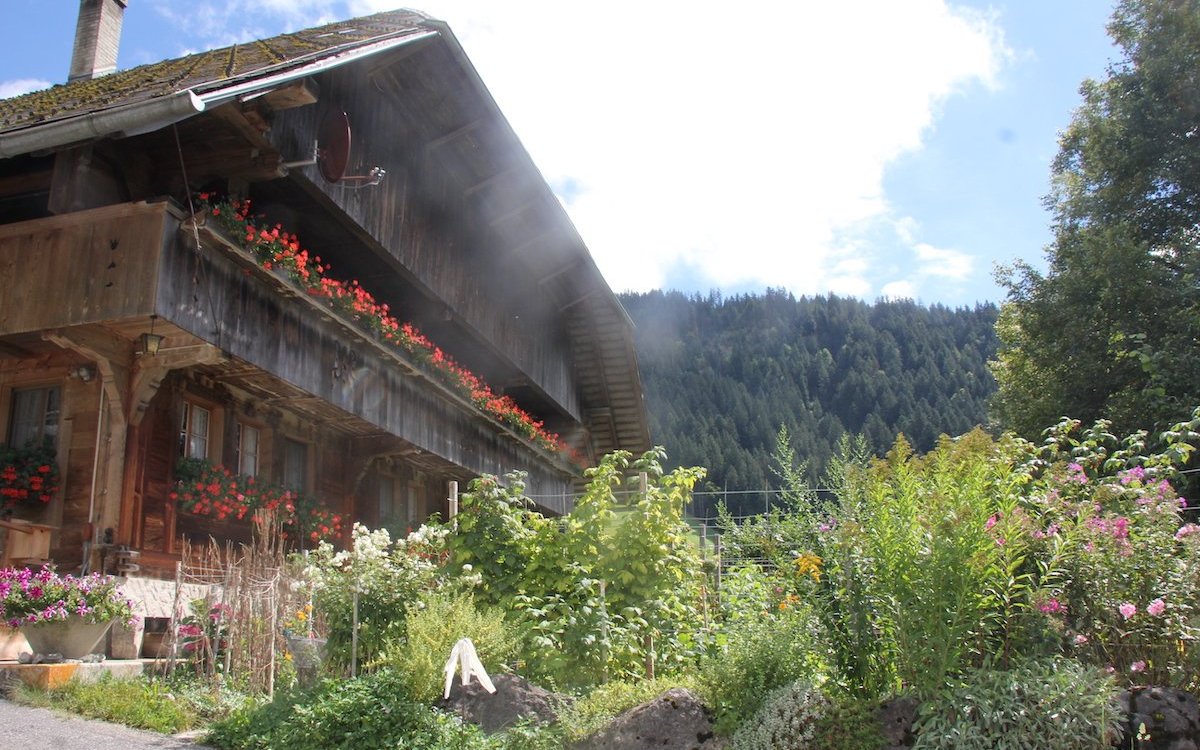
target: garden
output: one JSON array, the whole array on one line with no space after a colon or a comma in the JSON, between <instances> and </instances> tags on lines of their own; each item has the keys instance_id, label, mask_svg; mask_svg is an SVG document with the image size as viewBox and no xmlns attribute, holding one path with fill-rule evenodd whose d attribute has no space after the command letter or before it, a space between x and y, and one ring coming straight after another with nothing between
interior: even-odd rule
<instances>
[{"instance_id":1,"label":"garden","mask_svg":"<svg viewBox=\"0 0 1200 750\"><path fill-rule=\"evenodd\" d=\"M612 454L587 471L588 485L570 514L550 519L533 511L520 474L479 478L462 497L459 515L398 538L356 525L346 550L324 541L305 555L281 556L278 602L266 638L318 644L321 659L295 648L271 667L270 680L255 679L236 657L237 632L264 628L264 613L202 603L184 632L186 660L172 676L122 686L70 685L50 696L25 689L20 696L169 731L206 726L208 743L220 748L632 748L619 729L661 695L696 703L699 729L687 747L751 750L1161 747L1178 723L1198 720L1143 707L1147 691L1195 707L1200 658L1196 645L1200 528L1182 490L1192 476L1187 464L1200 437L1200 411L1161 435L1113 436L1104 421L1089 426L1063 419L1038 443L973 430L916 456L901 436L884 458L872 458L848 439L820 485L813 488L783 433L776 453L782 503L757 518L721 522L721 556L698 541L684 514L702 468L664 469L665 453ZM456 676L453 700L444 699L447 659L460 638L470 638L480 663L498 686L538 693L540 708L501 726L485 726ZM33 573L0 581L0 615L13 621L31 608Z\"/></svg>"}]
</instances>

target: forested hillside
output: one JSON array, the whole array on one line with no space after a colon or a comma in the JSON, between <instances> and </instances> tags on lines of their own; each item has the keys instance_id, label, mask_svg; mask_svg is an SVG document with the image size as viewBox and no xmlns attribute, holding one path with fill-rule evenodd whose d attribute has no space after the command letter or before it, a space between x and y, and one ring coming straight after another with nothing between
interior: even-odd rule
<instances>
[{"instance_id":1,"label":"forested hillside","mask_svg":"<svg viewBox=\"0 0 1200 750\"><path fill-rule=\"evenodd\" d=\"M876 452L887 449L900 431L921 451L931 448L940 434L958 435L985 421L987 400L996 387L986 363L996 350L994 305L955 309L903 301L869 303L835 296L798 299L784 291L726 298L714 294L704 297L658 292L620 296L635 323L638 354L650 418L652 440L667 447L672 464L708 467L708 489L745 491L777 486L770 464L780 426L786 427L799 456L808 461L813 476L818 476L843 433L862 433ZM763 495L730 494L729 506L762 509ZM700 495L694 512L705 517L716 499Z\"/></svg>"}]
</instances>

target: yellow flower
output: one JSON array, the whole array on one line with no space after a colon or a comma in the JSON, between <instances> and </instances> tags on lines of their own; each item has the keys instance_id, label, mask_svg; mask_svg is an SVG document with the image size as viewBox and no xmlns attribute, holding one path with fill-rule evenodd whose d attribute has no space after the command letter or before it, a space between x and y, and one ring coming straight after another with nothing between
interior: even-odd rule
<instances>
[{"instance_id":1,"label":"yellow flower","mask_svg":"<svg viewBox=\"0 0 1200 750\"><path fill-rule=\"evenodd\" d=\"M810 552L807 552L796 558L795 563L798 575L809 575L815 581L819 581L821 576L821 570L822 558Z\"/></svg>"}]
</instances>

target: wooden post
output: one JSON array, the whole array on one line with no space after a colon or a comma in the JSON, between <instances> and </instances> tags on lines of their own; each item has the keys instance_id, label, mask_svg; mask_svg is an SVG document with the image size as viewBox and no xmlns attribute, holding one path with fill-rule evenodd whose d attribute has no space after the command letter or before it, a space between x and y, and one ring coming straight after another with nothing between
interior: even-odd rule
<instances>
[{"instance_id":1,"label":"wooden post","mask_svg":"<svg viewBox=\"0 0 1200 750\"><path fill-rule=\"evenodd\" d=\"M351 665L351 674L352 678L357 677L357 665L358 631L359 595L357 581L353 590L352 603L352 642Z\"/></svg>"},{"instance_id":2,"label":"wooden post","mask_svg":"<svg viewBox=\"0 0 1200 750\"><path fill-rule=\"evenodd\" d=\"M178 644L178 632L179 624L178 620L180 601L182 590L182 561L177 561L175 565L176 569L175 578L175 589L170 622L170 647L167 671L168 676L173 674L176 661Z\"/></svg>"},{"instance_id":3,"label":"wooden post","mask_svg":"<svg viewBox=\"0 0 1200 750\"><path fill-rule=\"evenodd\" d=\"M449 483L448 509L449 517L453 529L457 530L457 523L456 518L458 514L459 503L458 482L452 479Z\"/></svg>"}]
</instances>

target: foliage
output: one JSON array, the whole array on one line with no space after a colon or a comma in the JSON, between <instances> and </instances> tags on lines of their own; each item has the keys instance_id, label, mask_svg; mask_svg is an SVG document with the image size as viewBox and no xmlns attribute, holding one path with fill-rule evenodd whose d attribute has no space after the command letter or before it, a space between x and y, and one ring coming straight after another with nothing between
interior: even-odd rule
<instances>
[{"instance_id":1,"label":"foliage","mask_svg":"<svg viewBox=\"0 0 1200 750\"><path fill-rule=\"evenodd\" d=\"M988 519L1018 502L1012 468L999 457L999 447L978 430L956 440L944 439L936 450L917 458L902 437L885 459L864 468L849 467L836 506L824 506L827 515L798 513L803 531L791 539L791 588L800 599L811 600L830 645L834 685L863 696L884 696L906 687L926 696L937 691L946 677L991 653L1006 654L1008 627L1021 606L1020 590L1030 584L1020 573L1025 555L1021 544L999 544L987 533Z\"/></svg>"},{"instance_id":2,"label":"foliage","mask_svg":"<svg viewBox=\"0 0 1200 750\"><path fill-rule=\"evenodd\" d=\"M12 568L0 569L0 621L14 628L24 625L64 620L72 616L80 616L87 622L104 623L116 620L131 622L134 616L131 602L121 593L115 580L110 576L95 574L83 577L57 574L46 566L35 572L28 568Z\"/></svg>"},{"instance_id":3,"label":"foliage","mask_svg":"<svg viewBox=\"0 0 1200 750\"><path fill-rule=\"evenodd\" d=\"M704 703L714 712L714 726L718 732L728 734L752 717L770 693L799 679L811 680L819 676L821 647L812 614L801 603L780 610L757 612L755 617L727 621L723 632L725 646L702 661L699 678L700 690Z\"/></svg>"},{"instance_id":4,"label":"foliage","mask_svg":"<svg viewBox=\"0 0 1200 750\"><path fill-rule=\"evenodd\" d=\"M378 336L380 340L411 357L444 383L455 389L483 412L546 450L570 452L559 436L546 430L542 422L521 409L510 396L497 394L485 383L424 336L410 323L402 323L393 316L387 303L381 303L356 280L345 282L327 276L332 268L300 246L298 237L287 232L278 224L271 228L259 225L260 217L252 216L249 200L235 202L220 200L208 193L200 193L201 210L223 228L266 270L277 268L309 295L326 301L332 309L347 316L361 328Z\"/></svg>"},{"instance_id":5,"label":"foliage","mask_svg":"<svg viewBox=\"0 0 1200 750\"><path fill-rule=\"evenodd\" d=\"M206 599L201 598L192 601L189 607L190 611L179 626L178 633L185 657L192 663L198 673L212 675L220 670L222 655L228 647L228 620L231 610L227 605L219 602L213 603Z\"/></svg>"},{"instance_id":6,"label":"foliage","mask_svg":"<svg viewBox=\"0 0 1200 750\"><path fill-rule=\"evenodd\" d=\"M280 691L270 703L241 710L213 726L205 742L221 748L245 750L271 750L275 748L294 750L318 750L399 747L409 750L483 750L491 745L478 729L413 698L403 677L392 670L382 670L354 679L326 682L309 691Z\"/></svg>"},{"instance_id":7,"label":"foliage","mask_svg":"<svg viewBox=\"0 0 1200 750\"><path fill-rule=\"evenodd\" d=\"M933 448L940 433L958 434L986 421L987 401L996 387L986 363L995 354L995 305L956 309L898 301L867 302L840 296L795 297L779 289L764 294L731 296L688 296L670 291L620 295L635 324L634 333L653 438L669 447L677 465L711 467L692 512L698 517L713 518L722 496L734 517L763 512L770 499L757 491L776 486L770 457L780 425L786 427L796 451L807 459L806 476L810 483L822 476L842 434L864 434L872 452L883 453L901 431L920 452Z\"/></svg>"},{"instance_id":8,"label":"foliage","mask_svg":"<svg viewBox=\"0 0 1200 750\"><path fill-rule=\"evenodd\" d=\"M828 700L807 681L798 680L770 692L758 710L750 720L743 724L733 736L729 746L730 750L808 750L816 732L818 722L828 709Z\"/></svg>"},{"instance_id":9,"label":"foliage","mask_svg":"<svg viewBox=\"0 0 1200 750\"><path fill-rule=\"evenodd\" d=\"M1082 430L1077 420L1066 420L1050 430L1041 446L1011 436L995 441L979 431L942 443L926 456L916 457L901 439L887 457L866 467L844 464L836 503L813 503L818 512L805 511L778 518L778 525L748 524L729 533L737 544L756 546L768 586L748 590L737 571L731 579L738 597L759 607L809 601L828 648L831 687L869 698L909 689L924 697L938 694L968 670L990 665L1004 668L1014 655L1043 656L1070 654L1133 682L1152 681L1190 687L1200 679L1200 656L1192 646L1200 598L1191 584L1200 571L1200 527L1181 523L1180 502L1169 482L1200 441L1200 411L1158 438L1161 452L1148 452L1145 432L1117 439L1104 421ZM794 485L788 492L802 500L806 488Z\"/></svg>"},{"instance_id":10,"label":"foliage","mask_svg":"<svg viewBox=\"0 0 1200 750\"><path fill-rule=\"evenodd\" d=\"M228 519L243 520L248 514L252 520L269 515L281 524L283 537L291 536L314 542L336 538L341 535L343 516L318 505L317 501L293 490L262 481L258 477L235 474L225 467L207 459L185 457L180 459L175 469L176 483L169 496L183 512L204 516L212 516L221 521Z\"/></svg>"},{"instance_id":11,"label":"foliage","mask_svg":"<svg viewBox=\"0 0 1200 750\"><path fill-rule=\"evenodd\" d=\"M352 545L349 550L337 551L324 541L310 554L305 574L313 587L316 608L324 615L327 629L326 658L335 669L345 669L351 664L354 602L357 594L359 625L357 663L365 666L377 660L388 644L404 642L407 611L425 591L434 587L439 569L444 561L446 529L425 525L405 538L393 542L385 529L372 531L356 523L351 532Z\"/></svg>"},{"instance_id":12,"label":"foliage","mask_svg":"<svg viewBox=\"0 0 1200 750\"><path fill-rule=\"evenodd\" d=\"M912 750L1003 750L1010 748L1048 747L1057 750L1096 750L1109 747L1119 734L1120 713L1112 681L1094 670L1065 659L1054 659L1015 664L1008 670L982 669L965 674L962 684L921 705L917 723L917 738Z\"/></svg>"},{"instance_id":13,"label":"foliage","mask_svg":"<svg viewBox=\"0 0 1200 750\"><path fill-rule=\"evenodd\" d=\"M566 738L572 741L578 741L599 731L621 713L649 701L673 688L681 687L695 691L699 687L694 678L685 674L668 677L660 677L627 681L617 680L596 687L581 698L560 711L559 720Z\"/></svg>"},{"instance_id":14,"label":"foliage","mask_svg":"<svg viewBox=\"0 0 1200 750\"><path fill-rule=\"evenodd\" d=\"M876 713L877 704L842 695L829 696L829 702L823 714L818 717L813 728L813 736L807 750L878 750L886 744Z\"/></svg>"},{"instance_id":15,"label":"foliage","mask_svg":"<svg viewBox=\"0 0 1200 750\"><path fill-rule=\"evenodd\" d=\"M1066 413L1089 421L1108 416L1122 433L1147 424L1161 430L1172 417L1200 402L1200 358L1194 342L1200 324L1199 255L1195 218L1200 205L1200 150L1195 149L1196 124L1200 109L1200 4L1195 0L1121 0L1108 29L1122 56L1102 81L1084 81L1081 90L1083 101L1061 139L1047 202L1055 217L1046 274L1020 263L1001 275L1009 295L996 328L1002 345L993 370L1000 387L993 408L1004 426L1032 439L1040 428Z\"/></svg>"},{"instance_id":16,"label":"foliage","mask_svg":"<svg viewBox=\"0 0 1200 750\"><path fill-rule=\"evenodd\" d=\"M425 592L406 614L404 641L388 643L379 662L394 669L404 677L414 698L432 703L442 696L444 687L444 665L455 643L462 638L470 638L484 667L491 675L503 670L515 657L519 646L518 639L504 619L503 612L493 609L477 610L472 594L444 591Z\"/></svg>"},{"instance_id":17,"label":"foliage","mask_svg":"<svg viewBox=\"0 0 1200 750\"><path fill-rule=\"evenodd\" d=\"M572 512L560 518L545 518L530 510L521 473L476 479L461 499L457 533L452 539L452 570L480 576L479 597L512 613L526 634L526 673L566 685L586 685L612 678L645 674L653 664L668 671L681 665L693 649L699 616L699 563L682 512L702 469L679 469L668 474L661 467L665 454L658 448L633 461L628 452L615 452L587 471L588 485ZM619 494L633 496L628 513L615 514ZM627 475L645 474L647 486L628 485Z\"/></svg>"},{"instance_id":18,"label":"foliage","mask_svg":"<svg viewBox=\"0 0 1200 750\"><path fill-rule=\"evenodd\" d=\"M49 503L58 489L60 478L54 441L49 437L31 439L21 446L0 445L0 507L10 508L25 505L37 507Z\"/></svg>"},{"instance_id":19,"label":"foliage","mask_svg":"<svg viewBox=\"0 0 1200 750\"><path fill-rule=\"evenodd\" d=\"M1200 436L1200 411L1191 421L1177 425L1158 441L1167 446L1163 453L1144 455L1145 435L1138 432L1119 442L1103 420L1084 430L1076 420L1065 420L1050 431L1045 446L1027 461L1031 469L1046 465L1034 481L1028 502L1031 538L1047 571L1038 604L1055 632L1077 658L1115 672L1128 681L1194 688L1200 681L1200 654L1192 645L1198 633L1195 622L1200 603L1193 583L1200 574L1200 527L1188 523L1181 526L1181 506L1187 502L1177 497L1167 477L1176 477L1179 464L1187 460Z\"/></svg>"}]
</instances>

